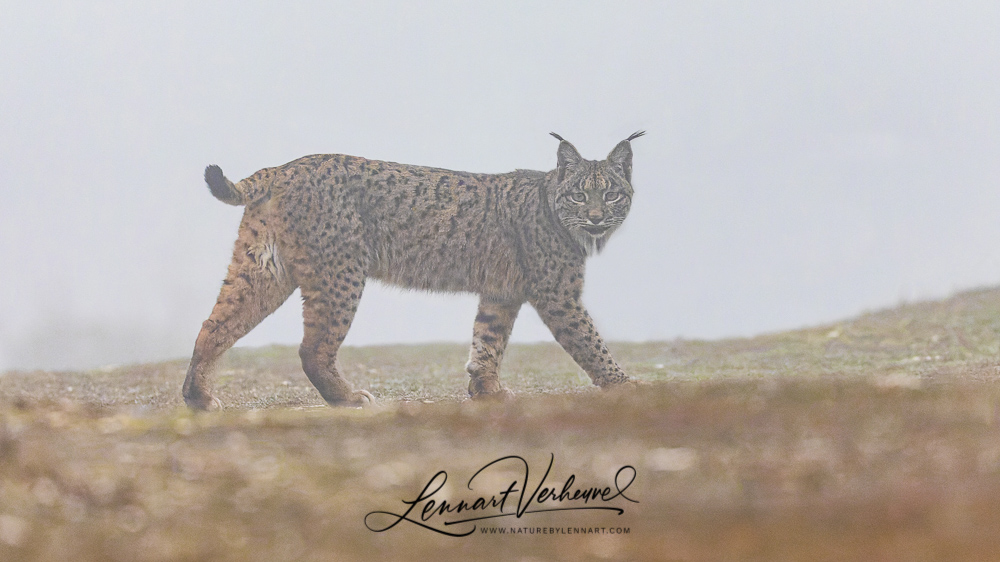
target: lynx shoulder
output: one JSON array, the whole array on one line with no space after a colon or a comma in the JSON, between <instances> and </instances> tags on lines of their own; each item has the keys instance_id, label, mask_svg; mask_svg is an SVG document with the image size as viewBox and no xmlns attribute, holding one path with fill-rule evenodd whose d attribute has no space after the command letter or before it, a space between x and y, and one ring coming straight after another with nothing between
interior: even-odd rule
<instances>
[{"instance_id":1,"label":"lynx shoulder","mask_svg":"<svg viewBox=\"0 0 1000 562\"><path fill-rule=\"evenodd\" d=\"M598 386L606 388L630 381L605 347L581 301L585 259L602 249L627 216L633 198L631 141L645 133L639 131L618 144L603 161L585 160L571 144L558 136L557 167L549 172L521 170L503 174L479 174L371 160L343 155L312 155L260 172L233 184L218 166L208 166L204 177L212 194L225 203L246 206L228 272L214 308L198 335L183 389L185 401L194 409L215 409L222 405L211 393L210 375L216 359L300 288L303 301L304 337L299 352L306 375L329 404L357 406L375 401L369 391L353 389L337 370L336 355L349 329L367 278L403 287L434 291L475 293L480 296L467 369L470 376L469 393L474 398L505 398L512 394L500 384L498 367L521 305L531 303L558 341Z\"/></svg>"}]
</instances>

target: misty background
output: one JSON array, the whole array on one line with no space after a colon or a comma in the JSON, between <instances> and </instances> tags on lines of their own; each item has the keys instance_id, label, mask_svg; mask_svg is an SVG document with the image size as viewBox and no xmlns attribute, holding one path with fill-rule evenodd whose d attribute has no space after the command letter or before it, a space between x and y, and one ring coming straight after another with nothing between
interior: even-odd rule
<instances>
[{"instance_id":1,"label":"misty background","mask_svg":"<svg viewBox=\"0 0 1000 562\"><path fill-rule=\"evenodd\" d=\"M1000 283L1000 4L995 2L837 1L824 2L423 2L416 6L393 2L2 2L0 40L0 368L78 368L188 356L225 275L242 210L216 201L202 183L203 168L215 162L234 180L311 153L335 153L476 172L554 168L557 143L547 133L556 130L590 159L604 158L616 143L640 128L649 134L633 143L635 200L629 218L602 255L589 262L584 300L606 340L736 337L827 322L906 300L942 297L965 288ZM470 340L476 297L405 292L371 283L345 344ZM302 333L298 294L239 344L297 343ZM528 305L515 326L515 342L552 339Z\"/></svg>"}]
</instances>

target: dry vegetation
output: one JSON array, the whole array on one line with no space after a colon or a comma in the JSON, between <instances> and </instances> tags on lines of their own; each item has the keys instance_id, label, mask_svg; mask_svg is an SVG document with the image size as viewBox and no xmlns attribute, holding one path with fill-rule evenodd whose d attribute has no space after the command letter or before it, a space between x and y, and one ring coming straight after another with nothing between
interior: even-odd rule
<instances>
[{"instance_id":1,"label":"dry vegetation","mask_svg":"<svg viewBox=\"0 0 1000 562\"><path fill-rule=\"evenodd\" d=\"M502 376L520 397L507 405L465 403L464 345L402 346L345 349L340 362L349 379L377 395L382 406L364 411L324 408L301 372L294 347L231 351L221 364L217 387L226 412L196 415L185 410L179 396L185 361L77 372L10 372L0 376L0 560L313 560L494 558L504 560L983 560L1000 558L1000 289L964 293L946 301L908 305L824 327L746 339L713 342L681 341L612 346L629 373L652 384L636 393L594 392L569 358L553 344L512 346ZM628 493L641 503L613 502L626 513L580 512L525 515L502 526L629 528L628 534L445 537L406 523L379 534L365 528L364 515L375 510L403 511L402 499L414 498L437 470L447 470L454 484L448 497L469 498L464 482L485 463L511 453L527 458L535 484L554 453L551 482L610 483L619 466L634 465L637 475Z\"/></svg>"}]
</instances>

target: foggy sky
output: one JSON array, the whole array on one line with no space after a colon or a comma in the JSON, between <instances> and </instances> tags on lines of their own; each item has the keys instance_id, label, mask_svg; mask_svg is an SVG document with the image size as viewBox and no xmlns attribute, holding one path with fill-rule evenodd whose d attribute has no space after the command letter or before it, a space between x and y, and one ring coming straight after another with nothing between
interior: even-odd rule
<instances>
[{"instance_id":1,"label":"foggy sky","mask_svg":"<svg viewBox=\"0 0 1000 562\"><path fill-rule=\"evenodd\" d=\"M519 168L547 170L556 166L554 131L573 142L586 158L603 158L617 142L641 128L649 134L633 142L635 196L630 216L602 254L589 262L584 300L606 340L637 340L747 335L833 321L869 309L1000 282L1000 3L840 1L822 2L475 3L433 2L410 8L396 3L7 2L0 22L0 368L77 368L187 356L225 275L242 209L223 205L210 195L201 178L205 164L218 163L233 180L311 153L338 153L475 172L504 172ZM370 284L346 344L470 340L477 299L469 295L423 295ZM240 344L297 343L301 335L301 306L296 295ZM514 328L515 342L552 339L527 305Z\"/></svg>"}]
</instances>

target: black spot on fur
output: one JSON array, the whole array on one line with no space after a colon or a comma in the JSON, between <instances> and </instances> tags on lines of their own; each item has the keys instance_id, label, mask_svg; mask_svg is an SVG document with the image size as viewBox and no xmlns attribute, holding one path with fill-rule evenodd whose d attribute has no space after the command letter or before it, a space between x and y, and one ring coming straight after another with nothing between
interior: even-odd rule
<instances>
[{"instance_id":1,"label":"black spot on fur","mask_svg":"<svg viewBox=\"0 0 1000 562\"><path fill-rule=\"evenodd\" d=\"M493 322L497 319L497 315L486 313L479 313L475 319L476 322L489 324Z\"/></svg>"}]
</instances>

